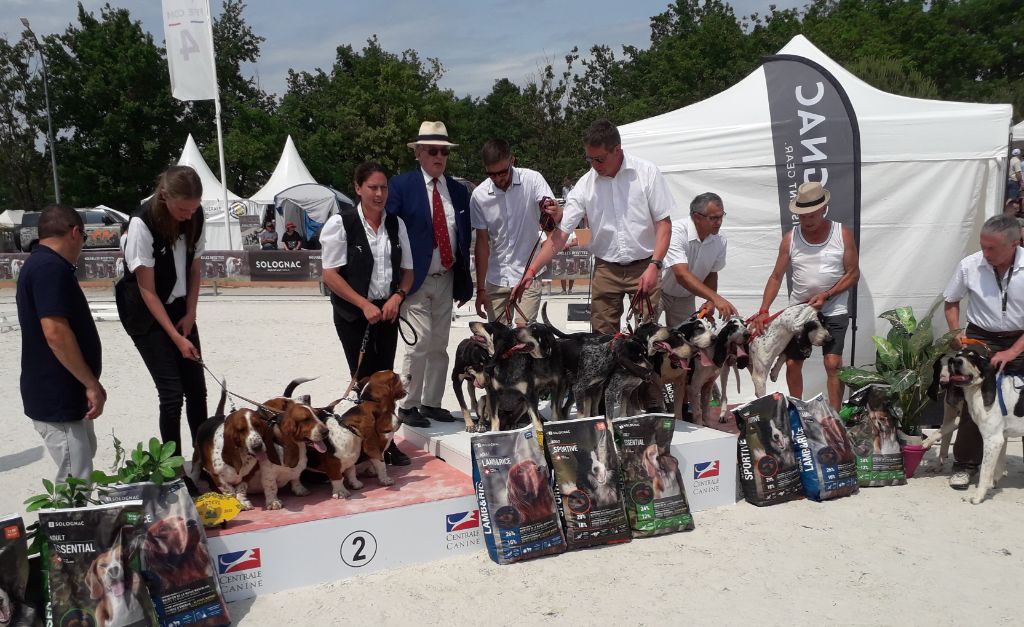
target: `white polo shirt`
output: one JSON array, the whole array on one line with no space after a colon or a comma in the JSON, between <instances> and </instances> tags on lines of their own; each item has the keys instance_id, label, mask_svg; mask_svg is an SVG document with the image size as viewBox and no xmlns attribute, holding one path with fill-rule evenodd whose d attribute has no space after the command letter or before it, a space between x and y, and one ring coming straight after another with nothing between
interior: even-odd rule
<instances>
[{"instance_id":1,"label":"white polo shirt","mask_svg":"<svg viewBox=\"0 0 1024 627\"><path fill-rule=\"evenodd\" d=\"M438 190L440 194L448 228L449 239L452 250L452 257L454 260L457 243L456 236L455 210L448 190L445 176L438 177ZM426 188L429 216L432 221L433 213L433 199L434 185L433 178L421 168L421 173L424 178L424 183ZM430 265L428 269L428 275L444 271L440 258L439 247L434 249Z\"/></svg>"},{"instance_id":2,"label":"white polo shirt","mask_svg":"<svg viewBox=\"0 0 1024 627\"><path fill-rule=\"evenodd\" d=\"M588 219L591 235L591 242L587 249L599 259L617 263L628 263L653 256L656 236L655 223L670 216L675 208L675 203L664 177L653 163L624 153L623 163L614 177L599 176L592 168L577 182L567 197L560 229L566 233L572 232L585 215Z\"/></svg>"},{"instance_id":3,"label":"white polo shirt","mask_svg":"<svg viewBox=\"0 0 1024 627\"><path fill-rule=\"evenodd\" d=\"M489 178L474 190L469 204L472 228L488 230L490 245L486 281L494 286L513 287L519 283L524 273L528 259L536 243L540 216L539 203L545 197L553 197L551 189L540 173L526 168L512 168L512 181L507 190L502 190Z\"/></svg>"},{"instance_id":4,"label":"white polo shirt","mask_svg":"<svg viewBox=\"0 0 1024 627\"><path fill-rule=\"evenodd\" d=\"M357 210L373 256L374 264L367 296L368 300L377 300L387 298L391 293L390 287L392 280L391 245L383 218L378 231L374 232L366 220L360 204ZM347 236L341 216L337 214L328 219L321 231L320 239L322 250L322 267L326 269L339 268L347 264ZM404 221L398 217L398 232L399 244L402 249L400 267L406 269L413 269L412 255L407 231Z\"/></svg>"},{"instance_id":5,"label":"white polo shirt","mask_svg":"<svg viewBox=\"0 0 1024 627\"><path fill-rule=\"evenodd\" d=\"M150 230L140 218L132 217L129 224L129 229L122 243L124 258L128 266L129 271L134 272L138 267L143 266L153 268L155 264L155 258L153 254L153 236ZM165 304L168 304L187 295L186 274L189 270L186 266L186 250L185 235L180 235L173 245L172 251L176 275L176 281ZM193 260L198 260L205 251L205 228L197 243Z\"/></svg>"},{"instance_id":6,"label":"white polo shirt","mask_svg":"<svg viewBox=\"0 0 1024 627\"><path fill-rule=\"evenodd\" d=\"M997 281L994 269L984 258L981 251L974 253L961 261L944 291L943 295L945 302L958 302L969 295L966 313L966 321L991 332L1024 331L1024 255L1018 246L1013 264L1001 281ZM1005 312L1003 308L1004 294L1006 298Z\"/></svg>"},{"instance_id":7,"label":"white polo shirt","mask_svg":"<svg viewBox=\"0 0 1024 627\"><path fill-rule=\"evenodd\" d=\"M673 297L687 297L693 295L677 281L671 267L680 264L687 264L690 271L702 282L712 273L721 271L725 266L726 259L727 241L725 237L719 234L710 234L701 242L691 215L685 219L673 221L671 241L666 255L662 281L663 292Z\"/></svg>"}]
</instances>

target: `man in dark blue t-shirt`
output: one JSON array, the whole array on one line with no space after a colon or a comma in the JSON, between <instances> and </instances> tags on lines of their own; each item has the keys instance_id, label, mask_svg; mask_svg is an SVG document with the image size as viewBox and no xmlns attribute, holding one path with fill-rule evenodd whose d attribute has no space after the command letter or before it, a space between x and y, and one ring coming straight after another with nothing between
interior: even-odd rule
<instances>
[{"instance_id":1,"label":"man in dark blue t-shirt","mask_svg":"<svg viewBox=\"0 0 1024 627\"><path fill-rule=\"evenodd\" d=\"M74 265L79 259L86 237L81 216L73 209L55 204L44 209L38 223L39 245L24 264L17 282L17 306L22 338L21 391L25 413L32 421L58 467L56 479L61 482L70 475L87 480L92 472L92 461L97 446L93 422L103 411L106 393L99 381L101 370L101 343L85 296L76 278Z\"/></svg>"}]
</instances>

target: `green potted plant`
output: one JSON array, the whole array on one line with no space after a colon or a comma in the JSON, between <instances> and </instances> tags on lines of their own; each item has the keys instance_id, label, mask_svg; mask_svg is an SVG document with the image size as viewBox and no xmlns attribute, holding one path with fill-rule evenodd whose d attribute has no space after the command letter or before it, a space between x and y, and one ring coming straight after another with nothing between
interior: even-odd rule
<instances>
[{"instance_id":1,"label":"green potted plant","mask_svg":"<svg viewBox=\"0 0 1024 627\"><path fill-rule=\"evenodd\" d=\"M871 337L877 350L875 363L867 367L848 366L840 369L838 377L854 391L868 384L878 383L889 385L889 395L905 443L920 445L921 438L920 419L931 401L925 393L932 380L934 360L948 351L959 330L952 330L935 339L931 319L941 300L931 307L921 322L916 319L911 307L901 307L884 312L878 317L890 321L891 327L886 337L876 336Z\"/></svg>"}]
</instances>

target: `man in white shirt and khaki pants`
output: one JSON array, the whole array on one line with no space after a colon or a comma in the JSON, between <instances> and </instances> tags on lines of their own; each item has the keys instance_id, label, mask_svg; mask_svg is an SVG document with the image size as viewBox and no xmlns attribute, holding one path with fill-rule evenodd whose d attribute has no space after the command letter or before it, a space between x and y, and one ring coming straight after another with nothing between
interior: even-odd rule
<instances>
[{"instance_id":1,"label":"man in white shirt and khaki pants","mask_svg":"<svg viewBox=\"0 0 1024 627\"><path fill-rule=\"evenodd\" d=\"M1024 257L1024 251L1018 246L1019 226L1014 216L999 215L988 219L984 224L980 236L981 250L963 259L959 264L944 292L946 322L951 330L960 328L960 300L969 296L966 313L967 327L954 343L959 347L959 340L964 337L983 341L992 352L991 366L1008 374L1024 375L1024 275ZM983 457L981 433L964 404L954 446L954 471L948 483L955 489L967 489L976 476Z\"/></svg>"},{"instance_id":2,"label":"man in white shirt and khaki pants","mask_svg":"<svg viewBox=\"0 0 1024 627\"><path fill-rule=\"evenodd\" d=\"M653 163L623 153L618 129L609 120L598 120L591 125L584 137L585 158L592 167L575 185L566 199L561 224L552 233L526 271L514 294L520 295L530 287L538 272L548 264L553 256L564 248L570 235L585 215L588 219L591 231L591 241L587 248L596 257L592 288L591 319L593 331L601 333L618 333L624 308L623 297L640 292L648 297L655 308L659 309L661 298L660 277L671 236L672 225L670 217L675 205L665 179ZM644 318L657 319L659 311L651 312L645 305Z\"/></svg>"}]
</instances>

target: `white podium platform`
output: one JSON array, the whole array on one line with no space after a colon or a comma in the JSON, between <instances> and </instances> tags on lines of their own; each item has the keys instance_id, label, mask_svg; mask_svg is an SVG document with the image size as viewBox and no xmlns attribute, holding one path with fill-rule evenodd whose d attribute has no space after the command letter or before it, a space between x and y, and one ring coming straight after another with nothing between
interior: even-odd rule
<instances>
[{"instance_id":1,"label":"white podium platform","mask_svg":"<svg viewBox=\"0 0 1024 627\"><path fill-rule=\"evenodd\" d=\"M679 459L689 505L692 513L736 503L736 465L737 435L709 428L698 427L677 420L672 445L672 453ZM470 447L472 435L465 432L464 422L460 419L451 423L433 421L430 428L416 428L402 425L398 433L409 446L414 446L443 460L455 469L472 477L472 469Z\"/></svg>"}]
</instances>

